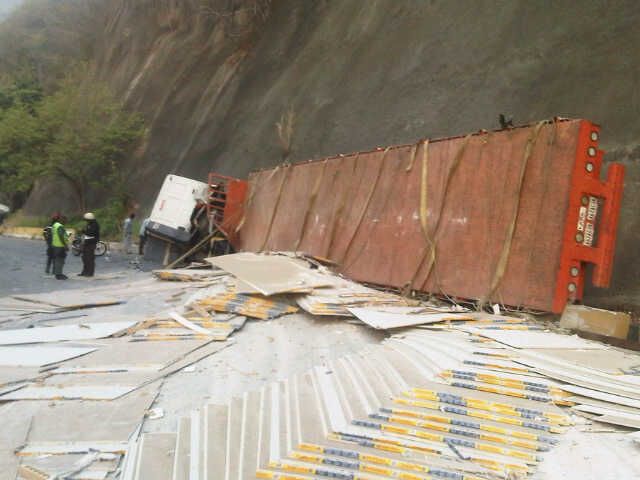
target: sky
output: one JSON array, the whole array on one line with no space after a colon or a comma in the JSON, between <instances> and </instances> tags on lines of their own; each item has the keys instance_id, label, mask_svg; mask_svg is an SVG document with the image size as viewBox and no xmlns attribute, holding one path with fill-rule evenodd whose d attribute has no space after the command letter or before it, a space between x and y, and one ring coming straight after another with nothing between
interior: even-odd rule
<instances>
[{"instance_id":1,"label":"sky","mask_svg":"<svg viewBox=\"0 0 640 480\"><path fill-rule=\"evenodd\" d=\"M19 4L24 0L0 0L0 20L4 18L13 8Z\"/></svg>"}]
</instances>

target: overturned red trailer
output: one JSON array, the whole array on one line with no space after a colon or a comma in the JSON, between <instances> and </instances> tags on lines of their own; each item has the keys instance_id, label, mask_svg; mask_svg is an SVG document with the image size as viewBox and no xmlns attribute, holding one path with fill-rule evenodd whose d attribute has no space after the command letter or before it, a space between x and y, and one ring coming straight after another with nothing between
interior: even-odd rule
<instances>
[{"instance_id":1,"label":"overturned red trailer","mask_svg":"<svg viewBox=\"0 0 640 480\"><path fill-rule=\"evenodd\" d=\"M594 264L592 284L606 288L610 281L624 173L622 164L609 164L606 182L600 179L604 153L598 148L600 127L586 120L556 119L522 127L432 140L321 159L254 172L250 176L243 217L237 224L236 248L251 251L300 251L334 261L341 273L353 279L374 284L422 291L464 299L560 313L567 303L582 299L586 264Z\"/></svg>"}]
</instances>

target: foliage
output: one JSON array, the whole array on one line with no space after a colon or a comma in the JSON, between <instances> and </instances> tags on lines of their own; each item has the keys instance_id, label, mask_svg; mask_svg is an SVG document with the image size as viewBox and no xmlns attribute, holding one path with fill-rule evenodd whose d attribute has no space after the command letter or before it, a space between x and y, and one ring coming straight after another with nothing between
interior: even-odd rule
<instances>
[{"instance_id":1,"label":"foliage","mask_svg":"<svg viewBox=\"0 0 640 480\"><path fill-rule=\"evenodd\" d=\"M130 212L129 205L120 198L112 198L104 207L92 210L100 226L101 236L102 240L117 241L122 241L122 229L124 220ZM77 215L67 219L67 226L73 228L77 231L81 231L86 224L81 215ZM139 227L139 223L134 222L133 231L135 233Z\"/></svg>"},{"instance_id":2,"label":"foliage","mask_svg":"<svg viewBox=\"0 0 640 480\"><path fill-rule=\"evenodd\" d=\"M11 80L4 79L4 82L0 82L0 112L5 111L17 106L22 106L32 114L34 114L36 105L43 99L43 92L40 85L33 76L27 74L18 76Z\"/></svg>"},{"instance_id":3,"label":"foliage","mask_svg":"<svg viewBox=\"0 0 640 480\"><path fill-rule=\"evenodd\" d=\"M112 0L25 0L5 20L0 19L0 202L9 204L14 211L24 203L37 179L55 176L63 179L75 196L77 213L82 212L97 198L107 198L107 206L96 212L104 216L104 230L118 235L121 220L129 208L129 173L123 168L123 162L143 133L141 116L128 113L102 82L98 81L88 62L95 57L95 48L100 47L109 12L113 10Z\"/></svg>"},{"instance_id":4,"label":"foliage","mask_svg":"<svg viewBox=\"0 0 640 480\"><path fill-rule=\"evenodd\" d=\"M119 203L126 203L127 178L122 166L123 161L143 134L143 122L139 115L127 112L105 85L95 79L88 65L84 64L74 68L61 84L55 93L43 97L37 83L18 80L0 89L0 193L7 197L14 208L20 204L38 177L57 176L67 181L76 199L76 205L79 212L86 211L89 190L98 190L118 199Z\"/></svg>"},{"instance_id":5,"label":"foliage","mask_svg":"<svg viewBox=\"0 0 640 480\"><path fill-rule=\"evenodd\" d=\"M130 211L129 208L117 199L112 199L104 207L92 210L96 218L100 225L101 233L101 238L106 241L118 241L122 239L122 227L124 220ZM11 226L18 227L39 227L41 228L49 223L51 217L44 215L26 215L21 211L16 211L6 223ZM65 225L67 228L79 232L83 229L86 223L81 214L76 214L67 217ZM138 232L139 222L134 222L134 232Z\"/></svg>"},{"instance_id":6,"label":"foliage","mask_svg":"<svg viewBox=\"0 0 640 480\"><path fill-rule=\"evenodd\" d=\"M122 234L122 228L123 222L129 212L128 205L119 198L114 198L103 208L98 209L94 212L101 228L101 236L106 239L115 240L121 240Z\"/></svg>"},{"instance_id":7,"label":"foliage","mask_svg":"<svg viewBox=\"0 0 640 480\"><path fill-rule=\"evenodd\" d=\"M35 111L42 97L41 92L30 82L17 80L13 83L0 88L0 201L6 201L14 208L24 200L31 189L34 179L41 173L40 164L46 139L46 134L39 120L36 116Z\"/></svg>"},{"instance_id":8,"label":"foliage","mask_svg":"<svg viewBox=\"0 0 640 480\"><path fill-rule=\"evenodd\" d=\"M92 210L100 226L101 236L102 240L109 241L122 241L122 229L124 220L130 212L130 207L126 201L116 197L108 201L104 207ZM10 224L13 226L36 227L41 227L47 224L50 220L48 216L26 216L20 210L10 217ZM82 214L75 214L67 217L65 226L77 232L82 231L86 224ZM140 223L137 219L133 227L134 233L138 231Z\"/></svg>"},{"instance_id":9,"label":"foliage","mask_svg":"<svg viewBox=\"0 0 640 480\"><path fill-rule=\"evenodd\" d=\"M46 215L26 215L21 211L15 211L11 216L5 223L7 226L16 227L37 227L42 228L49 223L50 217Z\"/></svg>"},{"instance_id":10,"label":"foliage","mask_svg":"<svg viewBox=\"0 0 640 480\"><path fill-rule=\"evenodd\" d=\"M111 193L123 195L124 190L123 185L126 179L122 176L122 163L128 153L143 134L143 123L140 115L128 113L119 102L115 99L106 86L96 81L82 69L65 80L58 92L44 100L40 112L41 121L51 140L45 148L45 159L43 165L43 174L59 176L67 180L75 195L79 211L85 211L87 206L87 196L89 189L104 188L108 185Z\"/></svg>"},{"instance_id":11,"label":"foliage","mask_svg":"<svg viewBox=\"0 0 640 480\"><path fill-rule=\"evenodd\" d=\"M105 25L108 9L113 7L112 0L26 0L0 24L0 74L10 74L15 75L19 72L33 74L39 83L48 92L53 91L58 83L66 74L69 64L79 61L87 61L91 59Z\"/></svg>"}]
</instances>

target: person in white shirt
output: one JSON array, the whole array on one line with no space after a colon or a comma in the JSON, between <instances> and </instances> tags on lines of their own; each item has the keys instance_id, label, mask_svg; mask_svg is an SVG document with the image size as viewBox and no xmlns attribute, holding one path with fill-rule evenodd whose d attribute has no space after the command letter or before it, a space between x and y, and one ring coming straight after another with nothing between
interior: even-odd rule
<instances>
[{"instance_id":1,"label":"person in white shirt","mask_svg":"<svg viewBox=\"0 0 640 480\"><path fill-rule=\"evenodd\" d=\"M133 253L131 252L132 242L133 220L136 214L132 213L124 220L123 227L123 244L124 252L127 254Z\"/></svg>"},{"instance_id":2,"label":"person in white shirt","mask_svg":"<svg viewBox=\"0 0 640 480\"><path fill-rule=\"evenodd\" d=\"M146 229L150 221L149 217L145 218L141 224L139 232L139 246L138 253L140 256L144 255L144 247L147 238Z\"/></svg>"}]
</instances>

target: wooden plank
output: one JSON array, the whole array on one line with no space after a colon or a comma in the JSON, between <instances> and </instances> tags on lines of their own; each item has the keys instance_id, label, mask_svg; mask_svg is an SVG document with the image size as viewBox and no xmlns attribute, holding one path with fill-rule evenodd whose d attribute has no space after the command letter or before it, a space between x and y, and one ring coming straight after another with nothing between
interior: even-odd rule
<instances>
[{"instance_id":1,"label":"wooden plank","mask_svg":"<svg viewBox=\"0 0 640 480\"><path fill-rule=\"evenodd\" d=\"M176 312L169 312L169 316L181 325L190 330L192 330L198 333L206 335L212 335L212 332L209 330L199 326L188 320Z\"/></svg>"}]
</instances>

